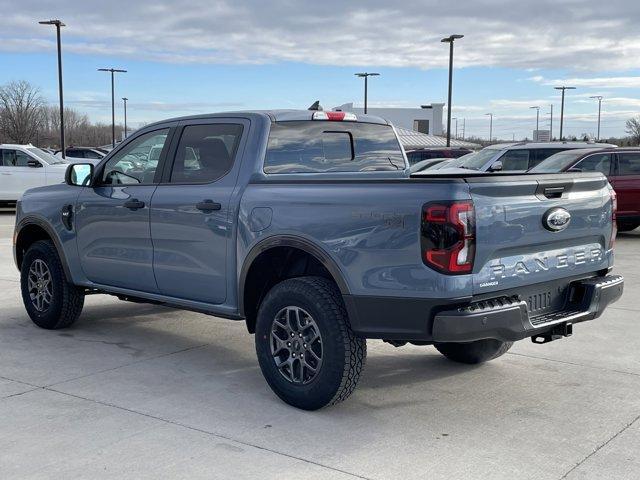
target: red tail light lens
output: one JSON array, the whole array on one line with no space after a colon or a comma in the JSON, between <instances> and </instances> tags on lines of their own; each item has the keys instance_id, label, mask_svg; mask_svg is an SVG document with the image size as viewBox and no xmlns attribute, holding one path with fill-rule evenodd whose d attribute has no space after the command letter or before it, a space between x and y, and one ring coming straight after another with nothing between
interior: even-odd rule
<instances>
[{"instance_id":1,"label":"red tail light lens","mask_svg":"<svg viewBox=\"0 0 640 480\"><path fill-rule=\"evenodd\" d=\"M475 233L475 213L473 203L469 201L462 201L458 202L443 202L431 203L424 206L422 214L421 237L422 257L425 264L438 271L448 274L462 274L469 273L473 270L476 240Z\"/></svg>"},{"instance_id":2,"label":"red tail light lens","mask_svg":"<svg viewBox=\"0 0 640 480\"><path fill-rule=\"evenodd\" d=\"M614 190L610 186L610 193L612 208L612 231L610 241L610 248L613 248L615 245L615 241L617 234L617 196Z\"/></svg>"}]
</instances>

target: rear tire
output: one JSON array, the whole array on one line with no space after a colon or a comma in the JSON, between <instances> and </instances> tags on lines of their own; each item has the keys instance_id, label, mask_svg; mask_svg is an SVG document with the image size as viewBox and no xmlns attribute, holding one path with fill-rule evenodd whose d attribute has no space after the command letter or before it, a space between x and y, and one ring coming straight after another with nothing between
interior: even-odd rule
<instances>
[{"instance_id":1,"label":"rear tire","mask_svg":"<svg viewBox=\"0 0 640 480\"><path fill-rule=\"evenodd\" d=\"M629 232L634 230L640 226L640 222L632 222L618 221L617 228L619 233L620 232Z\"/></svg>"},{"instance_id":2,"label":"rear tire","mask_svg":"<svg viewBox=\"0 0 640 480\"><path fill-rule=\"evenodd\" d=\"M24 305L32 321L38 326L45 329L59 329L67 327L74 323L81 313L84 301L84 291L70 283L67 279L59 256L56 249L51 241L42 240L33 243L29 248L24 256L21 267L21 291Z\"/></svg>"},{"instance_id":3,"label":"rear tire","mask_svg":"<svg viewBox=\"0 0 640 480\"><path fill-rule=\"evenodd\" d=\"M348 318L341 295L334 283L322 277L300 277L285 280L273 287L266 296L258 311L255 339L257 356L263 374L267 382L276 395L289 405L306 410L316 410L328 405L336 404L346 399L354 390L364 367L366 355L366 341L355 336L348 323Z\"/></svg>"},{"instance_id":4,"label":"rear tire","mask_svg":"<svg viewBox=\"0 0 640 480\"><path fill-rule=\"evenodd\" d=\"M485 339L467 343L438 343L434 344L435 348L448 359L456 362L468 364L479 364L499 357L506 353L512 346L514 342L504 342L493 339Z\"/></svg>"}]
</instances>

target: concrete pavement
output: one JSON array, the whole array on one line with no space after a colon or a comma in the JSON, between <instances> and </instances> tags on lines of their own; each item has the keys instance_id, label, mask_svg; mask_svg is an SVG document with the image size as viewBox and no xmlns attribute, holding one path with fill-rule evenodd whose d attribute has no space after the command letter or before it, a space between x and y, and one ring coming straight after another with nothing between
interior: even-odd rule
<instances>
[{"instance_id":1,"label":"concrete pavement","mask_svg":"<svg viewBox=\"0 0 640 480\"><path fill-rule=\"evenodd\" d=\"M243 324L155 306L125 303L108 296L88 296L82 317L71 329L52 332L38 329L30 321L20 301L18 275L11 257L12 214L0 214L0 478L193 478L415 479L640 479L640 308L635 300L640 296L640 231L618 236L616 271L626 276L626 295L599 320L575 326L573 337L541 346L522 340L506 356L482 366L465 366L448 362L431 347L408 346L399 349L371 340L366 370L357 391L345 404L311 413L296 410L277 400L263 380L255 358L252 339Z\"/></svg>"}]
</instances>

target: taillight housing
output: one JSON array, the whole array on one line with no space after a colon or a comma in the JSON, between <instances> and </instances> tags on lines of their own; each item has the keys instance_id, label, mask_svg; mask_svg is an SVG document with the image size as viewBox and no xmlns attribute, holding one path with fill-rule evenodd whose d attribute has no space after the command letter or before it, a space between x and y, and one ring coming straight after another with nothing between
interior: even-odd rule
<instances>
[{"instance_id":1,"label":"taillight housing","mask_svg":"<svg viewBox=\"0 0 640 480\"><path fill-rule=\"evenodd\" d=\"M610 248L613 248L615 245L615 241L617 234L617 196L613 188L609 187L610 189L610 193L612 213L612 229L610 241Z\"/></svg>"},{"instance_id":2,"label":"taillight housing","mask_svg":"<svg viewBox=\"0 0 640 480\"><path fill-rule=\"evenodd\" d=\"M422 211L421 234L422 261L429 267L446 274L467 274L472 272L474 263L476 242L475 221L475 212L473 202L469 201L456 201L452 202L435 202L424 205Z\"/></svg>"}]
</instances>

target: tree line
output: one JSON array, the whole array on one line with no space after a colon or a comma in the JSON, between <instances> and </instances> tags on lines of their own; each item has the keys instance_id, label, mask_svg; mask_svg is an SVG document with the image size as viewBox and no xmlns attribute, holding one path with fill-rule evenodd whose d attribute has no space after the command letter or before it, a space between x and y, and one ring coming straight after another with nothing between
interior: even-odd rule
<instances>
[{"instance_id":1,"label":"tree line","mask_svg":"<svg viewBox=\"0 0 640 480\"><path fill-rule=\"evenodd\" d=\"M0 143L32 144L41 147L60 148L60 111L58 106L48 105L42 96L39 89L25 80L10 82L0 87ZM111 144L112 140L111 124L95 123L90 121L87 115L65 106L64 113L65 145L99 146ZM123 127L116 124L116 139L122 138Z\"/></svg>"}]
</instances>

